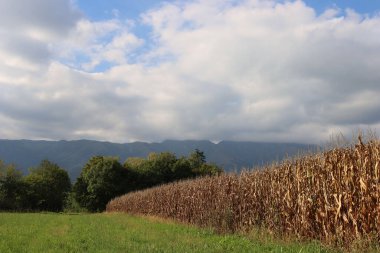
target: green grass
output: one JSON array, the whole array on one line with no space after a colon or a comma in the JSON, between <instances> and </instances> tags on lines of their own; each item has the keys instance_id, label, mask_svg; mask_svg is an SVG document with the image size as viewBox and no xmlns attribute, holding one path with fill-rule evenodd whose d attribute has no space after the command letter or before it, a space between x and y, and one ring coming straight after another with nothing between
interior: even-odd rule
<instances>
[{"instance_id":1,"label":"green grass","mask_svg":"<svg viewBox=\"0 0 380 253\"><path fill-rule=\"evenodd\" d=\"M74 214L34 213L0 213L0 253L13 252L92 252L175 252L283 252L328 252L316 243L302 244L296 242L288 243L280 243L272 241L259 240L256 242L245 237L236 235L218 235L209 230L148 218L136 217L124 214Z\"/></svg>"}]
</instances>

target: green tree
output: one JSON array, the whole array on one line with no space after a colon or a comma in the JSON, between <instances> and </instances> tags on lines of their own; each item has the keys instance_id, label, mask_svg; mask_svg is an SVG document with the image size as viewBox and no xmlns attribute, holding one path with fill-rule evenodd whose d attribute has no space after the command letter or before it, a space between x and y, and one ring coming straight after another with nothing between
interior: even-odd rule
<instances>
[{"instance_id":1,"label":"green tree","mask_svg":"<svg viewBox=\"0 0 380 253\"><path fill-rule=\"evenodd\" d=\"M87 210L87 209L82 207L78 202L75 197L76 197L74 190L68 194L68 195L65 200L64 207L64 211L67 212L77 212L75 213L86 212Z\"/></svg>"},{"instance_id":2,"label":"green tree","mask_svg":"<svg viewBox=\"0 0 380 253\"><path fill-rule=\"evenodd\" d=\"M13 210L22 209L25 196L24 191L25 187L22 181L22 175L21 171L17 170L13 165L5 165L0 159L0 210Z\"/></svg>"},{"instance_id":3,"label":"green tree","mask_svg":"<svg viewBox=\"0 0 380 253\"><path fill-rule=\"evenodd\" d=\"M70 192L71 187L71 183L67 171L64 170L57 165L47 160L43 160L38 167L30 169L30 174L26 176L23 180L26 185L26 196L28 200L27 206L31 209L36 210L61 211L68 193Z\"/></svg>"},{"instance_id":4,"label":"green tree","mask_svg":"<svg viewBox=\"0 0 380 253\"><path fill-rule=\"evenodd\" d=\"M192 170L191 164L190 164L189 160L185 157L181 157L176 161L172 167L173 179L174 180L179 180L193 177L195 176Z\"/></svg>"},{"instance_id":5,"label":"green tree","mask_svg":"<svg viewBox=\"0 0 380 253\"><path fill-rule=\"evenodd\" d=\"M206 163L206 158L203 152L197 149L189 155L189 157L176 158L175 154L169 152L155 153L150 153L146 159L137 157L130 157L125 161L124 166L130 173L129 176L129 184L132 188L132 190L137 190L151 187L156 185L199 176L212 175L216 175L222 173L222 169L213 164Z\"/></svg>"},{"instance_id":6,"label":"green tree","mask_svg":"<svg viewBox=\"0 0 380 253\"><path fill-rule=\"evenodd\" d=\"M191 153L188 159L194 176L219 175L218 174L222 173L222 169L216 165L212 164L206 163L206 158L203 152L197 149L192 153Z\"/></svg>"},{"instance_id":7,"label":"green tree","mask_svg":"<svg viewBox=\"0 0 380 253\"><path fill-rule=\"evenodd\" d=\"M221 168L214 164L210 164L207 163L203 164L200 167L193 169L193 173L197 176L205 176L207 175L212 176L221 174L223 171Z\"/></svg>"},{"instance_id":8,"label":"green tree","mask_svg":"<svg viewBox=\"0 0 380 253\"><path fill-rule=\"evenodd\" d=\"M156 185L165 183L173 181L175 177L173 170L173 166L176 164L177 160L176 156L169 152L163 152L159 153L150 153L146 159L133 157L129 158L125 161L124 166L130 172L129 177L132 177L133 173L133 180L135 187L134 190L139 189L150 187Z\"/></svg>"},{"instance_id":9,"label":"green tree","mask_svg":"<svg viewBox=\"0 0 380 253\"><path fill-rule=\"evenodd\" d=\"M126 192L127 187L126 183L128 175L128 171L120 164L117 158L111 157L95 156L89 160L83 169L73 188L76 199L81 206L91 211L103 211L105 208L108 201L117 196Z\"/></svg>"},{"instance_id":10,"label":"green tree","mask_svg":"<svg viewBox=\"0 0 380 253\"><path fill-rule=\"evenodd\" d=\"M149 168L150 172L150 176L155 179L155 184L167 183L168 182L173 181L173 168L174 164L178 161L175 155L169 152L161 152L161 153L149 156L148 159Z\"/></svg>"},{"instance_id":11,"label":"green tree","mask_svg":"<svg viewBox=\"0 0 380 253\"><path fill-rule=\"evenodd\" d=\"M147 167L147 161L145 158L137 157L130 157L125 160L123 167L127 170L128 176L125 183L126 190L127 192L129 191L142 189L147 187L148 183L146 180L148 172Z\"/></svg>"},{"instance_id":12,"label":"green tree","mask_svg":"<svg viewBox=\"0 0 380 253\"><path fill-rule=\"evenodd\" d=\"M190 165L193 169L197 169L201 167L202 165L206 163L206 158L203 151L201 151L198 149L195 150L195 151L191 153L188 159L190 163Z\"/></svg>"},{"instance_id":13,"label":"green tree","mask_svg":"<svg viewBox=\"0 0 380 253\"><path fill-rule=\"evenodd\" d=\"M139 157L128 157L124 163L124 167L130 170L133 170L138 171L141 166L146 162L146 159Z\"/></svg>"}]
</instances>

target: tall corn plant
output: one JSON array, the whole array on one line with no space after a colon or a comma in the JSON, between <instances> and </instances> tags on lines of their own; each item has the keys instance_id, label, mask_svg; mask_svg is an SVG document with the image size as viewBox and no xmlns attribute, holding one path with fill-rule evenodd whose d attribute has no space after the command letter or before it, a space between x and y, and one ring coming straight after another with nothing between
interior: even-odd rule
<instances>
[{"instance_id":1,"label":"tall corn plant","mask_svg":"<svg viewBox=\"0 0 380 253\"><path fill-rule=\"evenodd\" d=\"M210 226L219 231L232 232L238 230L248 231L254 228L261 227L278 234L295 235L301 238L318 239L324 241L343 244L349 243L357 239L365 238L379 242L380 226L380 142L374 139L365 144L359 139L358 144L343 148L337 148L317 154L286 161L278 165L273 165L249 172L245 171L239 175L227 174L174 183L128 194L112 200L107 206L107 211L159 216L202 226Z\"/></svg>"}]
</instances>

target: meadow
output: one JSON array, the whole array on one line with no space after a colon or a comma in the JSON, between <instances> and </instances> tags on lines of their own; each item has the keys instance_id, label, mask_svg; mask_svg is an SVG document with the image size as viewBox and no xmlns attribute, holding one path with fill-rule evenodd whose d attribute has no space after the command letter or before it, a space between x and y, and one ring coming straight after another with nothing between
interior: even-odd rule
<instances>
[{"instance_id":1,"label":"meadow","mask_svg":"<svg viewBox=\"0 0 380 253\"><path fill-rule=\"evenodd\" d=\"M317 243L302 244L295 242L281 242L269 237L253 238L248 236L230 235L219 235L208 229L202 229L191 226L151 217L138 217L125 214L111 214L107 213L95 214L20 213L0 213L0 253L37 252L127 252L208 252L329 252Z\"/></svg>"}]
</instances>

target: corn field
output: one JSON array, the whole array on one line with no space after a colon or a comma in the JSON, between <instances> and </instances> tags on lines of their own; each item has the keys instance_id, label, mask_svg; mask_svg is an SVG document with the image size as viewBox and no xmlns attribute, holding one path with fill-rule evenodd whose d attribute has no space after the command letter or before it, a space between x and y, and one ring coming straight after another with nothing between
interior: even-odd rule
<instances>
[{"instance_id":1,"label":"corn field","mask_svg":"<svg viewBox=\"0 0 380 253\"><path fill-rule=\"evenodd\" d=\"M107 212L126 212L134 214L159 216L201 226L207 226L223 232L248 231L254 228L264 228L277 234L286 235L294 235L300 238L313 239L346 245L354 240L370 238L378 244L380 237L380 141L372 140L365 144L359 139L358 144L344 148L337 148L316 154L285 161L280 164L269 166L249 172L243 172L239 175L233 174L224 174L214 177L206 177L193 180L178 182L128 194L114 199L107 204Z\"/></svg>"}]
</instances>

